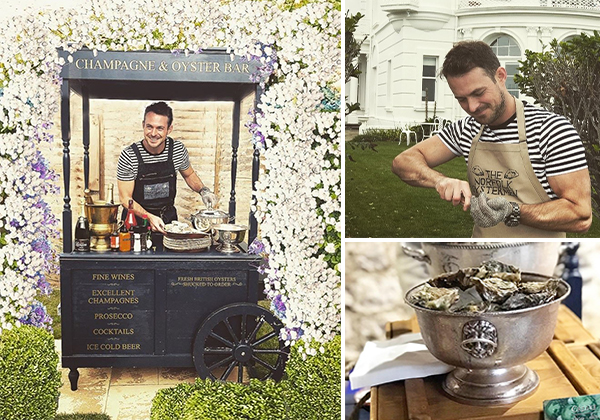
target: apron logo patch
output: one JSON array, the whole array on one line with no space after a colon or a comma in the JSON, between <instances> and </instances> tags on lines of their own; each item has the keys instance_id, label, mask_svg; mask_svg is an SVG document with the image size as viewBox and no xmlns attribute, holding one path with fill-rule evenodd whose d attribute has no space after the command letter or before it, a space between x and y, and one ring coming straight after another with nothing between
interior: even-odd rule
<instances>
[{"instance_id":1,"label":"apron logo patch","mask_svg":"<svg viewBox=\"0 0 600 420\"><path fill-rule=\"evenodd\" d=\"M160 199L169 197L169 182L164 182L162 183L152 184L148 185L144 185L144 200L149 200Z\"/></svg>"},{"instance_id":2,"label":"apron logo patch","mask_svg":"<svg viewBox=\"0 0 600 420\"><path fill-rule=\"evenodd\" d=\"M513 179L519 177L518 171L511 169L504 173L503 171L485 170L478 166L474 166L472 171L475 176L474 179L475 184L472 189L474 194L478 196L481 192L485 192L488 195L495 195L502 196L504 195L516 197L518 191L513 189Z\"/></svg>"}]
</instances>

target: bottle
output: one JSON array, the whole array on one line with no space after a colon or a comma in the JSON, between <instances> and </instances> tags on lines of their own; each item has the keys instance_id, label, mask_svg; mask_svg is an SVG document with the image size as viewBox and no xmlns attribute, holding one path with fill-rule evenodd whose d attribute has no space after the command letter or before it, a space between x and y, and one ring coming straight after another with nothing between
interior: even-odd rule
<instances>
[{"instance_id":1,"label":"bottle","mask_svg":"<svg viewBox=\"0 0 600 420\"><path fill-rule=\"evenodd\" d=\"M114 204L114 186L111 182L111 184L109 184L108 189L106 201L107 204Z\"/></svg>"},{"instance_id":2,"label":"bottle","mask_svg":"<svg viewBox=\"0 0 600 420\"><path fill-rule=\"evenodd\" d=\"M89 205L93 205L94 204L93 199L91 195L91 192L87 187L84 191L85 203Z\"/></svg>"},{"instance_id":3,"label":"bottle","mask_svg":"<svg viewBox=\"0 0 600 420\"><path fill-rule=\"evenodd\" d=\"M115 230L111 233L110 238L110 247L113 252L118 252L120 248L120 234L119 236L120 223Z\"/></svg>"},{"instance_id":4,"label":"bottle","mask_svg":"<svg viewBox=\"0 0 600 420\"><path fill-rule=\"evenodd\" d=\"M81 199L81 216L79 216L75 229L75 239L74 250L77 252L90 252L90 235L89 222L86 216L85 211L85 199Z\"/></svg>"},{"instance_id":5,"label":"bottle","mask_svg":"<svg viewBox=\"0 0 600 420\"><path fill-rule=\"evenodd\" d=\"M133 252L140 252L142 251L141 244L141 233L137 232L134 232L133 235Z\"/></svg>"},{"instance_id":6,"label":"bottle","mask_svg":"<svg viewBox=\"0 0 600 420\"><path fill-rule=\"evenodd\" d=\"M125 228L129 231L131 232L136 225L137 227L137 223L135 214L133 208L133 201L134 200L130 199L128 205L128 210L124 223Z\"/></svg>"},{"instance_id":7,"label":"bottle","mask_svg":"<svg viewBox=\"0 0 600 420\"><path fill-rule=\"evenodd\" d=\"M119 250L122 252L130 252L131 250L131 235L129 231L125 226L125 224L122 224L119 233Z\"/></svg>"},{"instance_id":8,"label":"bottle","mask_svg":"<svg viewBox=\"0 0 600 420\"><path fill-rule=\"evenodd\" d=\"M151 249L153 244L152 241L152 232L148 217L145 213L142 218L142 229L144 230L145 234L145 243L144 245L144 240L142 240L142 244L143 250L149 250Z\"/></svg>"}]
</instances>

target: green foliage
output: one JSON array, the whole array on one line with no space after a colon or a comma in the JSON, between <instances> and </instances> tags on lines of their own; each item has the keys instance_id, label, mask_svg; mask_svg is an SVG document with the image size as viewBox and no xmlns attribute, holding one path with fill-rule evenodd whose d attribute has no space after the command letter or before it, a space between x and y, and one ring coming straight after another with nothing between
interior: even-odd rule
<instances>
[{"instance_id":1,"label":"green foliage","mask_svg":"<svg viewBox=\"0 0 600 420\"><path fill-rule=\"evenodd\" d=\"M348 10L345 17L345 83L348 83L352 77L358 77L360 73L356 59L360 53L361 46L366 37L361 41L357 41L354 36L358 22L365 16L360 13L353 14L352 16ZM360 109L360 105L357 103L346 103L346 115L347 115L356 110Z\"/></svg>"},{"instance_id":2,"label":"green foliage","mask_svg":"<svg viewBox=\"0 0 600 420\"><path fill-rule=\"evenodd\" d=\"M61 326L61 316L58 312L58 306L60 302L60 290L55 287L49 295L38 295L37 299L46 307L48 315L52 318L51 326L53 330L54 339L60 339L62 335Z\"/></svg>"},{"instance_id":3,"label":"green foliage","mask_svg":"<svg viewBox=\"0 0 600 420\"><path fill-rule=\"evenodd\" d=\"M30 326L22 326L9 330L5 328L0 336L0 419L5 420L51 420L55 418L57 408L60 383L60 374L58 370L58 356L55 350L53 337L48 331Z\"/></svg>"},{"instance_id":4,"label":"green foliage","mask_svg":"<svg viewBox=\"0 0 600 420\"><path fill-rule=\"evenodd\" d=\"M303 359L298 347L304 344L299 343L294 347L286 369L287 378L278 383L271 380L263 381L252 379L248 385L231 382L223 382L198 379L195 384L181 384L175 387L158 391L152 403L151 420L271 420L275 419L288 420L339 420L341 416L341 339L338 335L334 340L323 345L323 351ZM318 350L319 345L310 346Z\"/></svg>"},{"instance_id":5,"label":"green foliage","mask_svg":"<svg viewBox=\"0 0 600 420\"><path fill-rule=\"evenodd\" d=\"M398 142L402 129L400 128L395 128L393 129L366 129L363 133L358 135L354 138L352 142L347 143L347 146L354 148L358 145L364 143L375 143L375 144L383 142Z\"/></svg>"},{"instance_id":6,"label":"green foliage","mask_svg":"<svg viewBox=\"0 0 600 420\"><path fill-rule=\"evenodd\" d=\"M289 420L336 420L341 418L341 336L336 336L333 340L323 345L322 352L317 350L317 355L308 357L304 360L298 349L304 343L299 343L291 349L290 358L286 366L287 380L283 383L287 400L290 406L289 415ZM310 347L317 349L321 346L317 343L311 343Z\"/></svg>"},{"instance_id":7,"label":"green foliage","mask_svg":"<svg viewBox=\"0 0 600 420\"><path fill-rule=\"evenodd\" d=\"M105 414L95 413L80 413L76 414L58 414L54 420L111 420L110 416Z\"/></svg>"},{"instance_id":8,"label":"green foliage","mask_svg":"<svg viewBox=\"0 0 600 420\"><path fill-rule=\"evenodd\" d=\"M600 100L600 59L600 32L594 31L593 35L582 34L565 42L559 42L555 39L541 52L526 51L524 60L520 62L519 73L515 77L515 81L522 92L532 97L543 107L569 119L578 132L586 150L586 156L592 181L592 203L595 216L600 216L600 189L594 187L600 182Z\"/></svg>"},{"instance_id":9,"label":"green foliage","mask_svg":"<svg viewBox=\"0 0 600 420\"><path fill-rule=\"evenodd\" d=\"M181 418L187 399L193 394L197 388L195 385L184 383L171 388L168 388L159 390L153 399L151 411L151 420L177 420Z\"/></svg>"},{"instance_id":10,"label":"green foliage","mask_svg":"<svg viewBox=\"0 0 600 420\"><path fill-rule=\"evenodd\" d=\"M244 385L232 382L213 382L209 380L199 381L197 389L188 400L181 418L183 420L228 420L232 419L241 420L260 420L283 419L285 415L285 404L281 388L273 381L260 381L253 378L248 385Z\"/></svg>"}]
</instances>

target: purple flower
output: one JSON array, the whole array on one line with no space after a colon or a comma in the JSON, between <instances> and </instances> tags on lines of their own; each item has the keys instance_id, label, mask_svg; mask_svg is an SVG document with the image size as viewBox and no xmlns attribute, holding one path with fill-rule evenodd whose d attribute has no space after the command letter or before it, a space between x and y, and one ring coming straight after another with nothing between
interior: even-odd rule
<instances>
[{"instance_id":1,"label":"purple flower","mask_svg":"<svg viewBox=\"0 0 600 420\"><path fill-rule=\"evenodd\" d=\"M249 245L248 249L248 253L253 254L260 254L265 252L265 246L263 242L257 238Z\"/></svg>"},{"instance_id":2,"label":"purple flower","mask_svg":"<svg viewBox=\"0 0 600 420\"><path fill-rule=\"evenodd\" d=\"M271 309L276 316L281 319L285 318L286 308L285 304L282 300L282 296L281 295L277 295L272 299L271 304Z\"/></svg>"},{"instance_id":3,"label":"purple flower","mask_svg":"<svg viewBox=\"0 0 600 420\"><path fill-rule=\"evenodd\" d=\"M29 314L25 317L20 319L20 322L27 325L30 325L47 329L48 331L52 331L51 322L52 324L52 319L47 313L45 306L38 301L34 301L30 306L30 310Z\"/></svg>"}]
</instances>

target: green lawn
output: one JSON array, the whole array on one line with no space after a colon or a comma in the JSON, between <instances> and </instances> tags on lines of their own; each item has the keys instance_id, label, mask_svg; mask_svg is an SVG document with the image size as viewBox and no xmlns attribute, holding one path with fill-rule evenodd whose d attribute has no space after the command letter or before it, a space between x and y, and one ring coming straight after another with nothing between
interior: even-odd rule
<instances>
[{"instance_id":1,"label":"green lawn","mask_svg":"<svg viewBox=\"0 0 600 420\"><path fill-rule=\"evenodd\" d=\"M454 207L449 203L440 199L435 190L408 186L391 172L391 164L394 157L408 148L405 144L399 145L395 142L382 142L373 150L352 149L350 143L346 143L345 178L345 234L347 238L375 237L384 238L470 238L473 224L469 212L463 212L461 206ZM456 158L436 169L448 176L466 180L466 166L464 160ZM595 217L591 228L586 234L568 234L568 238L600 237L600 221Z\"/></svg>"},{"instance_id":2,"label":"green lawn","mask_svg":"<svg viewBox=\"0 0 600 420\"><path fill-rule=\"evenodd\" d=\"M58 287L55 287L50 295L46 296L38 296L38 300L46 307L48 313L53 320L52 326L53 330L53 334L55 339L60 339L62 334L61 329L61 318L58 314L58 306L60 302L60 291Z\"/></svg>"}]
</instances>

